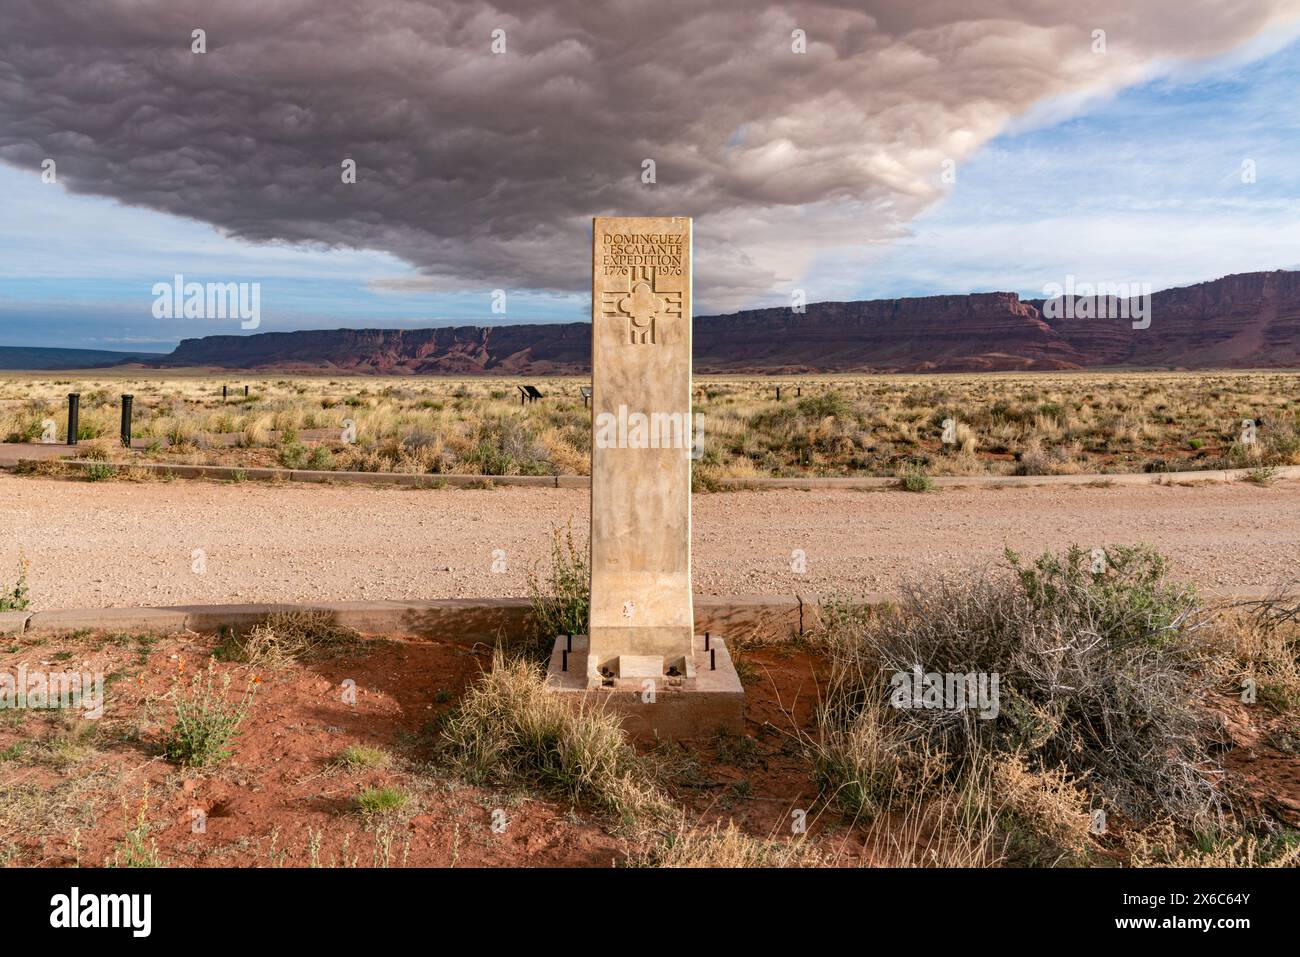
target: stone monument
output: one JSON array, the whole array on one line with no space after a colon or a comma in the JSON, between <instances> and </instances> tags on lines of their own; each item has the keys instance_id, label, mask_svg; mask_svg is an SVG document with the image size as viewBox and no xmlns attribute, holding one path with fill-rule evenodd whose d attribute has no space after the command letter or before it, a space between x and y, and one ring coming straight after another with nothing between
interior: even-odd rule
<instances>
[{"instance_id":1,"label":"stone monument","mask_svg":"<svg viewBox=\"0 0 1300 957\"><path fill-rule=\"evenodd\" d=\"M592 349L591 581L589 635L557 637L548 680L552 689L594 694L618 709L633 732L679 737L743 727L743 693L721 636L696 637L691 586L691 461L698 439L691 408L692 238L690 218L596 217L593 230Z\"/></svg>"}]
</instances>

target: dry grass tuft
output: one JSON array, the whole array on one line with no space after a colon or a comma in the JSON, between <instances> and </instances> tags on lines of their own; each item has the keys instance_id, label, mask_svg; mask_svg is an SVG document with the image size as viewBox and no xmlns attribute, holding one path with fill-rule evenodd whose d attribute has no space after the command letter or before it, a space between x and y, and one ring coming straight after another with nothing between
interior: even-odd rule
<instances>
[{"instance_id":1,"label":"dry grass tuft","mask_svg":"<svg viewBox=\"0 0 1300 957\"><path fill-rule=\"evenodd\" d=\"M681 826L630 855L626 863L630 867L681 868L811 868L835 866L838 860L803 837L780 839L751 837L736 827L731 820L724 829L719 823L705 829Z\"/></svg>"},{"instance_id":2,"label":"dry grass tuft","mask_svg":"<svg viewBox=\"0 0 1300 957\"><path fill-rule=\"evenodd\" d=\"M543 673L533 664L523 659L508 659L498 649L491 670L469 689L444 725L445 746L455 768L471 782L533 788L577 802L589 802L630 824L669 817L670 809L646 763L627 743L618 718L585 702L572 703L546 690Z\"/></svg>"},{"instance_id":3,"label":"dry grass tuft","mask_svg":"<svg viewBox=\"0 0 1300 957\"><path fill-rule=\"evenodd\" d=\"M280 669L311 656L355 645L363 639L355 630L337 625L333 614L328 612L295 611L273 613L245 633L230 635L218 649L218 656L224 660L236 661L263 668Z\"/></svg>"},{"instance_id":4,"label":"dry grass tuft","mask_svg":"<svg viewBox=\"0 0 1300 957\"><path fill-rule=\"evenodd\" d=\"M1216 837L1202 836L1193 847L1188 847L1180 841L1176 828L1167 820L1131 836L1133 851L1130 862L1135 867L1208 868L1300 868L1300 831L1288 828L1266 836L1249 833Z\"/></svg>"},{"instance_id":5,"label":"dry grass tuft","mask_svg":"<svg viewBox=\"0 0 1300 957\"><path fill-rule=\"evenodd\" d=\"M1291 591L1285 590L1269 599L1241 604L1222 617L1222 626L1217 630L1224 652L1224 678L1232 683L1234 691L1254 690L1256 700L1281 714L1300 715L1300 599Z\"/></svg>"}]
</instances>

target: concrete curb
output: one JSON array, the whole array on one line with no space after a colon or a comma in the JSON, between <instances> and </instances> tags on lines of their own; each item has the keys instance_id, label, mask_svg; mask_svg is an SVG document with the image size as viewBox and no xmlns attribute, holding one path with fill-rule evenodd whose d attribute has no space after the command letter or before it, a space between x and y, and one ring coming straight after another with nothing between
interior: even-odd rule
<instances>
[{"instance_id":1,"label":"concrete curb","mask_svg":"<svg viewBox=\"0 0 1300 957\"><path fill-rule=\"evenodd\" d=\"M261 480L326 484L357 484L427 488L509 486L586 489L591 486L588 475L510 476L326 471L146 463L121 465L68 458L60 464L80 472L105 464L146 471L166 478L238 481ZM1243 482L1252 472L1251 468L1155 473L1135 473L1026 476L932 476L930 480L936 488L1012 488L1042 486L1129 486ZM720 483L719 491L759 491L771 489L826 490L874 490L898 488L899 479L886 477L854 476L846 477L796 478L761 477ZM1300 466L1275 466L1273 476L1280 479L1300 479ZM41 460L20 459L11 469Z\"/></svg>"},{"instance_id":2,"label":"concrete curb","mask_svg":"<svg viewBox=\"0 0 1300 957\"><path fill-rule=\"evenodd\" d=\"M33 613L25 611L12 610L0 612L0 635L20 635L27 629L28 623Z\"/></svg>"},{"instance_id":3,"label":"concrete curb","mask_svg":"<svg viewBox=\"0 0 1300 957\"><path fill-rule=\"evenodd\" d=\"M1069 486L1111 486L1177 485L1191 483L1229 483L1243 481L1255 470L1249 469L1148 473L1086 473L1066 475L1020 476L930 476L931 483L938 488L1010 488L1048 485ZM776 488L814 490L837 489L886 489L899 487L899 479L881 477L848 477L798 478L759 478L722 482L723 490L763 490ZM1280 479L1300 478L1300 466L1280 466L1273 469L1273 477Z\"/></svg>"},{"instance_id":4,"label":"concrete curb","mask_svg":"<svg viewBox=\"0 0 1300 957\"><path fill-rule=\"evenodd\" d=\"M0 634L67 633L91 629L118 632L214 632L222 628L245 629L277 611L322 611L332 613L337 624L371 635L433 638L467 644L526 637L532 610L527 599L500 599L453 599L422 601L366 601L197 605L133 608L104 608L0 612ZM695 632L717 634L728 638L789 639L811 629L820 622L821 595L809 593L777 596L695 596ZM1225 601L1259 600L1276 592L1256 588L1214 589L1200 589L1206 599ZM871 593L854 598L869 604L884 604L894 599L886 593Z\"/></svg>"},{"instance_id":5,"label":"concrete curb","mask_svg":"<svg viewBox=\"0 0 1300 957\"><path fill-rule=\"evenodd\" d=\"M123 632L146 631L169 634L187 631L213 632L223 627L238 629L250 627L276 611L322 611L332 613L337 623L366 634L442 639L468 644L523 637L528 632L532 609L527 599L494 599L227 604L134 608L96 608L3 613L0 617L0 632L7 634L72 632L90 629ZM736 637L787 638L810 628L817 622L818 596L695 597L696 631ZM886 596L868 596L871 601L884 601Z\"/></svg>"},{"instance_id":6,"label":"concrete curb","mask_svg":"<svg viewBox=\"0 0 1300 957\"><path fill-rule=\"evenodd\" d=\"M499 486L561 487L561 480L579 479L582 487L588 487L589 479L584 476L499 476L464 474L435 474L323 471L157 463L109 463L67 458L59 464L74 471L84 473L93 467L108 465L116 469L129 469L145 471L163 478L232 481L250 481L254 480L327 484L355 484L425 488ZM17 469L34 460L20 460L12 469ZM565 482L564 487L574 487Z\"/></svg>"}]
</instances>

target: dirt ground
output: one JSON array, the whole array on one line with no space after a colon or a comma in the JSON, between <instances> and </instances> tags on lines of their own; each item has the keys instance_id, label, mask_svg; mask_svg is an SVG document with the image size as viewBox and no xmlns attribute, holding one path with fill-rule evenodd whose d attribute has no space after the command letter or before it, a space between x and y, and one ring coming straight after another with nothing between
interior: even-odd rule
<instances>
[{"instance_id":1,"label":"dirt ground","mask_svg":"<svg viewBox=\"0 0 1300 957\"><path fill-rule=\"evenodd\" d=\"M27 558L33 609L264 601L417 599L524 596L528 570L547 565L552 530L571 524L580 541L587 534L589 494L586 490L512 488L423 490L257 483L83 481L0 474L0 585L12 580L20 555ZM693 499L693 567L696 592L715 595L840 593L889 590L908 578L1000 559L1004 545L1030 554L1075 543L1089 547L1138 542L1152 544L1174 559L1176 573L1205 587L1260 589L1300 577L1300 481L1279 481L1267 487L1247 483L1170 487L1039 487L1015 489L948 489L936 492L775 490L701 494ZM803 574L791 570L797 550L806 557Z\"/></svg>"},{"instance_id":2,"label":"dirt ground","mask_svg":"<svg viewBox=\"0 0 1300 957\"><path fill-rule=\"evenodd\" d=\"M30 635L0 649L0 669L88 670L111 674L104 717L94 721L46 710L0 711L0 864L51 866L125 864L132 853L131 831L146 854L165 866L609 866L625 857L627 841L612 822L563 803L467 786L441 768L436 747L438 721L491 658L486 650L439 642L375 641L342 655L274 671L220 663L218 671L233 675L231 698L253 680L256 700L230 758L213 769L184 770L160 756L161 733L174 720L168 696L204 667L216 643L212 637L103 636L47 637ZM660 760L672 767L675 795L698 824L732 821L756 837L790 833L790 811L811 808L816 793L797 745L797 732L810 730L815 689L814 668L808 658L765 649L749 655L750 689L747 735L661 747ZM397 787L411 795L408 808L380 820L365 818L352 804L357 794L378 787ZM393 757L387 768L342 769L334 761L345 747L356 744L382 749ZM809 813L808 831L853 852L846 827ZM345 680L355 681L356 705L344 702ZM504 811L505 830L493 831L493 812Z\"/></svg>"},{"instance_id":3,"label":"dirt ground","mask_svg":"<svg viewBox=\"0 0 1300 957\"><path fill-rule=\"evenodd\" d=\"M251 682L255 697L229 759L209 769L184 769L161 756L163 734L173 721L172 696L205 667L218 643L213 636L28 635L0 644L0 670L99 670L109 676L104 714L97 721L49 710L0 710L0 866L444 866L611 866L622 862L636 843L617 821L565 801L468 785L452 773L438 747L439 722L490 660L487 650L438 641L376 640L277 670L217 662L216 673L231 676L232 699ZM745 733L649 747L669 797L684 809L688 827L732 823L754 838L790 836L792 813L806 812L807 839L842 866L871 862L862 829L819 802L799 736L813 734L818 685L825 683L824 662L796 643L741 648L737 658L747 692ZM1227 716L1231 742L1222 759L1231 776L1245 783L1258 809L1293 826L1300 825L1300 748L1284 719L1249 710L1222 694L1213 707ZM395 787L409 797L405 807L379 816L364 816L353 802L365 790ZM339 753L353 744L382 750L388 765L349 769L338 765ZM355 704L344 695L349 681L355 682Z\"/></svg>"}]
</instances>

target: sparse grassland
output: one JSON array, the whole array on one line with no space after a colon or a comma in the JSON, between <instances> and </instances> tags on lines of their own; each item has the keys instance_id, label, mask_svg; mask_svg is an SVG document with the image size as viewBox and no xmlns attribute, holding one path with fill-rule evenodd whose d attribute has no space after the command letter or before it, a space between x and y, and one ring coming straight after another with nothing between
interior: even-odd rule
<instances>
[{"instance_id":1,"label":"sparse grassland","mask_svg":"<svg viewBox=\"0 0 1300 957\"><path fill-rule=\"evenodd\" d=\"M246 635L22 634L0 648L0 669L12 673L23 661L66 662L107 675L104 716L95 721L61 710L0 709L0 860L9 865L205 866L511 865L696 867L993 866L1297 866L1300 848L1294 813L1300 752L1300 610L1293 592L1252 604L1215 606L1169 577L1166 560L1146 547L1114 547L1097 556L1078 549L915 581L894 605L867 605L848 598L823 605L816 628L799 638L736 643L747 668L748 730L682 743L631 741L612 715L547 694L537 662L504 651L433 640L360 640L325 617L274 616ZM921 673L999 675L995 713L899 697L898 675ZM566 578L580 555L560 539L551 571L538 574L536 600L580 614Z\"/></svg>"},{"instance_id":2,"label":"sparse grassland","mask_svg":"<svg viewBox=\"0 0 1300 957\"><path fill-rule=\"evenodd\" d=\"M287 654L258 687L256 707L236 691L263 666L213 658L221 637L116 635L24 636L0 655L3 668L29 657L91 661L114 674L102 724L59 713L4 712L0 728L0 858L10 865L98 863L127 867L228 865L395 866L402 864L689 867L1000 866L1295 866L1300 859L1300 833L1284 823L1300 752L1286 737L1297 716L1298 629L1289 598L1251 607L1212 608L1165 578L1162 561L1147 550L1113 550L1102 574L1079 552L1011 563L962 579L921 581L893 608L827 605L820 629L795 642L755 643L743 651L756 665L750 731L680 745L630 741L611 716L548 696L538 666L523 658L427 640L363 642L342 655ZM972 711L896 708L891 676L919 664L927 671L1000 670L1000 713L989 721ZM349 676L360 693L352 705L336 692ZM195 808L207 815L204 833L190 828ZM173 761L143 760L165 743ZM257 808L258 829L248 829L247 801Z\"/></svg>"},{"instance_id":3,"label":"sparse grassland","mask_svg":"<svg viewBox=\"0 0 1300 957\"><path fill-rule=\"evenodd\" d=\"M694 466L697 490L757 477L865 475L906 478L935 475L1035 475L1251 468L1262 482L1276 466L1300 463L1300 373L1262 371L1202 373L1149 372L906 376L700 377L694 382L694 411L704 415L704 455ZM67 392L81 392L80 453L101 463L95 478L132 477L112 467L141 461L349 471L504 475L587 474L592 425L576 379L304 377L109 376L86 373L59 377L17 373L0 377L0 440L38 442L47 421L54 422L57 442L65 439ZM126 454L117 441L120 392L134 394L136 451ZM545 399L521 406L517 386L526 381L540 385ZM251 383L249 397L237 386L223 402L220 383Z\"/></svg>"}]
</instances>

